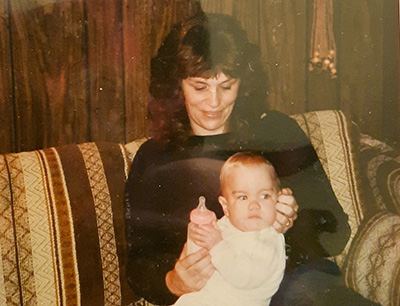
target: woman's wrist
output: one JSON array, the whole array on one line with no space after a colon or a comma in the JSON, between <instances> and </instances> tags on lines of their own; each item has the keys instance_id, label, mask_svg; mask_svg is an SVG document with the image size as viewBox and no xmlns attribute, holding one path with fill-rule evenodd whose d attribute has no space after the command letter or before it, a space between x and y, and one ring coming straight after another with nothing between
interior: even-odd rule
<instances>
[{"instance_id":1,"label":"woman's wrist","mask_svg":"<svg viewBox=\"0 0 400 306\"><path fill-rule=\"evenodd\" d=\"M177 287L176 274L175 270L170 270L166 275L165 279L166 285L169 291L176 296L180 296L185 293L183 291L178 285Z\"/></svg>"}]
</instances>

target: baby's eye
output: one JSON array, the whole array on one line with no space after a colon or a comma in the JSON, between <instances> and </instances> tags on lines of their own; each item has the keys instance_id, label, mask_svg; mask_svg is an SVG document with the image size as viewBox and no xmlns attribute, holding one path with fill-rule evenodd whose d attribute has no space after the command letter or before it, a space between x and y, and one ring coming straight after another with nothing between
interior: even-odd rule
<instances>
[{"instance_id":1,"label":"baby's eye","mask_svg":"<svg viewBox=\"0 0 400 306\"><path fill-rule=\"evenodd\" d=\"M269 199L271 197L270 194L263 194L262 197L264 199Z\"/></svg>"},{"instance_id":2,"label":"baby's eye","mask_svg":"<svg viewBox=\"0 0 400 306\"><path fill-rule=\"evenodd\" d=\"M243 201L247 199L247 196L245 195L241 195L237 197L239 198L238 199Z\"/></svg>"}]
</instances>

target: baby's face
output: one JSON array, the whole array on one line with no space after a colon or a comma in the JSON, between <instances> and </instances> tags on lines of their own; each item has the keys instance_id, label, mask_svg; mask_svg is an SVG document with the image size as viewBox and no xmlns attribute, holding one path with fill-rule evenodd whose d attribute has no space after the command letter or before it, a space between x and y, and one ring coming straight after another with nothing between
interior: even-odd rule
<instances>
[{"instance_id":1,"label":"baby's face","mask_svg":"<svg viewBox=\"0 0 400 306\"><path fill-rule=\"evenodd\" d=\"M230 174L222 191L223 195L219 199L226 215L234 226L241 231L258 231L266 228L272 226L276 218L276 206L278 195L278 189L277 182L274 178L274 173L272 167L267 165L256 166L252 165L237 165L231 169Z\"/></svg>"}]
</instances>

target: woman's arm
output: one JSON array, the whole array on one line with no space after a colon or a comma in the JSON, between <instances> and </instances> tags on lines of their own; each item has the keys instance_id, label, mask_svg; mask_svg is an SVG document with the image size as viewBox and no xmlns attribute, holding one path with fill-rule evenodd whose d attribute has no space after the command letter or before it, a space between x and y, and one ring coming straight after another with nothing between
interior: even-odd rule
<instances>
[{"instance_id":1,"label":"woman's arm","mask_svg":"<svg viewBox=\"0 0 400 306\"><path fill-rule=\"evenodd\" d=\"M333 256L339 254L345 246L350 236L350 228L348 224L348 217L344 212L333 191L328 178L309 139L294 119L275 111L269 113L261 121L257 132L261 135L258 141L263 144L263 149L269 152L267 156L274 166L281 180L282 187L290 187L299 207L298 218L291 229L287 233L289 244L292 235L300 231L296 227L308 230L316 239L313 245L318 252L323 251L321 256ZM298 245L306 245L310 247L310 243Z\"/></svg>"},{"instance_id":2,"label":"woman's arm","mask_svg":"<svg viewBox=\"0 0 400 306\"><path fill-rule=\"evenodd\" d=\"M126 186L125 199L125 211L127 246L127 278L130 286L137 295L155 304L173 304L180 294L200 289L212 273L213 269L208 252L200 252L189 257L185 257L181 251L186 240L186 235L189 212L193 205L183 196L180 187L177 191L172 189L176 182L171 182L171 178L177 175L170 175L170 171L163 171L165 164L159 164L160 157L163 153L158 146L151 142L146 142L139 150L135 157ZM167 188L167 183L172 185Z\"/></svg>"},{"instance_id":3,"label":"woman's arm","mask_svg":"<svg viewBox=\"0 0 400 306\"><path fill-rule=\"evenodd\" d=\"M125 189L125 214L127 245L127 277L129 285L136 294L155 304L172 304L177 299L168 289L165 283L165 276L168 271L172 269L179 253L175 254L172 249L167 247L166 243L171 239L167 238L172 234L168 228L163 225L165 219L151 201L151 197L147 197L146 194L151 194L152 190L144 181L144 176L149 166L153 160L157 158L157 151L149 141L142 145L136 155L130 171L129 177Z\"/></svg>"}]
</instances>

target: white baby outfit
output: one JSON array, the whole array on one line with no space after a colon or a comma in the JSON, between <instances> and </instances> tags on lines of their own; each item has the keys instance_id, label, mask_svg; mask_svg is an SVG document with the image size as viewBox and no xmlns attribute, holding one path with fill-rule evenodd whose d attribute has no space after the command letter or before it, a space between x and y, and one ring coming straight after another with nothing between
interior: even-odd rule
<instances>
[{"instance_id":1,"label":"white baby outfit","mask_svg":"<svg viewBox=\"0 0 400 306\"><path fill-rule=\"evenodd\" d=\"M267 228L261 231L253 232L243 232L234 227L225 216L218 221L218 225L222 233L223 240L214 247L210 252L212 258L212 262L216 269L212 276L202 290L187 294L182 295L174 305L179 306L241 306L245 305L258 306L265 306L270 304L271 298L278 289L284 273L286 257L284 236L280 234L272 227Z\"/></svg>"}]
</instances>

